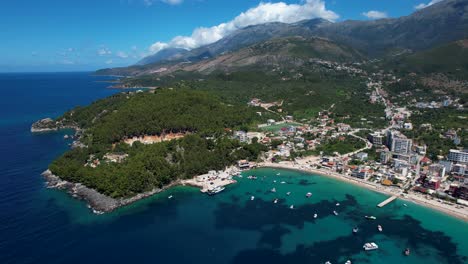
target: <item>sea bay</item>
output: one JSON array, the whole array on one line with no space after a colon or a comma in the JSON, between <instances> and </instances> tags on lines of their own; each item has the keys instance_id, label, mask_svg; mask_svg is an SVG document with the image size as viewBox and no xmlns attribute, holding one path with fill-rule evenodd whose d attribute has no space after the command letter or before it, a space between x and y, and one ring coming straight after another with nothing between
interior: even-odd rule
<instances>
[{"instance_id":1,"label":"sea bay","mask_svg":"<svg viewBox=\"0 0 468 264\"><path fill-rule=\"evenodd\" d=\"M40 174L52 160L64 152L70 142L62 137L71 131L53 133L31 134L29 129L32 122L45 117L54 117L78 105L86 105L97 99L121 91L106 89L109 84L96 81L110 78L91 76L87 73L50 73L46 74L0 74L1 92L0 153L1 157L0 172L0 263L89 263L108 262L125 263L129 262L186 263L323 263L328 260L334 263L343 263L349 258L355 263L466 263L468 259L468 223L418 205L398 200L381 209L375 206L387 196L322 176L293 171L264 168L243 173L243 177L220 194L212 197L200 193L197 189L189 187L177 187L108 214L100 215L93 214L82 201L77 200L62 191L46 189ZM381 248L373 252L363 252L362 245L370 240L378 243ZM411 248L411 255L407 257L401 253L407 247ZM375 215L376 221L365 220L364 215ZM356 225L361 230L354 236L351 231ZM249 174L257 175L258 180L247 180ZM377 224L383 225L383 233L377 232ZM312 192L312 197L306 198L306 192ZM272 203L275 198L279 198L278 203ZM339 216L332 214L335 209ZM273 187L277 193L270 192Z\"/></svg>"}]
</instances>

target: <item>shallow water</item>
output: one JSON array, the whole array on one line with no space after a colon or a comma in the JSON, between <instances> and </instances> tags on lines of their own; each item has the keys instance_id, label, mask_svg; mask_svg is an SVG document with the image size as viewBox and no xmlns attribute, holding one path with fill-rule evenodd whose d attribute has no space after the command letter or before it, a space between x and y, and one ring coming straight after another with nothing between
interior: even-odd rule
<instances>
[{"instance_id":1,"label":"shallow water","mask_svg":"<svg viewBox=\"0 0 468 264\"><path fill-rule=\"evenodd\" d=\"M2 98L0 96L0 151L0 263L126 263L130 262L187 263L322 263L329 259L332 263L343 263L350 258L355 263L467 263L468 249L468 224L459 220L411 203L406 207L398 200L381 209L375 206L387 196L321 176L316 176L295 171L260 169L245 173L259 176L255 181L242 178L218 195L212 197L201 194L196 188L177 187L108 214L93 215L83 202L72 198L62 191L46 189L40 174L53 159L65 151L69 142L62 137L67 131L34 135L29 132L30 124L41 117L56 116L78 104L85 105L96 99L119 91L104 89L108 84L94 82L101 79L84 73L63 74L0 74ZM364 252L361 245L372 240L381 246L378 251ZM407 247L411 248L412 255L406 258L401 252ZM371 221L364 219L363 215L376 215L377 221ZM356 236L351 231L355 225L361 229ZM377 232L377 224L383 225L383 233ZM304 197L308 191L314 193L311 198ZM277 204L272 203L275 198L280 199ZM277 193L269 192L275 186ZM339 212L338 216L333 215L333 210ZM256 200L249 201L253 194ZM319 218L312 218L315 212ZM172 194L174 199L166 199ZM295 209L288 209L293 204Z\"/></svg>"}]
</instances>

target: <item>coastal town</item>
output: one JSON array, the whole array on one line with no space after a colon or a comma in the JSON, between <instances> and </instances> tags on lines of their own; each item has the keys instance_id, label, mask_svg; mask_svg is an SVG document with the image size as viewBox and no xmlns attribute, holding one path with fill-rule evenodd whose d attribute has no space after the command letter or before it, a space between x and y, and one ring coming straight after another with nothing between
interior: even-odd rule
<instances>
[{"instance_id":1,"label":"coastal town","mask_svg":"<svg viewBox=\"0 0 468 264\"><path fill-rule=\"evenodd\" d=\"M370 104L381 104L385 106L384 117L387 126L382 129L373 129L366 125L373 122L365 119L361 120L362 128L356 128L344 122L337 121L334 117L333 106L318 113L317 117L310 120L296 120L290 115L282 115L281 107L284 101L264 102L258 98L252 98L247 104L252 107L259 107L278 115L278 120L270 119L264 124L260 124L254 131L232 131L232 137L243 143L259 142L268 146L271 149L256 161L240 160L237 169L242 170L258 167L271 167L300 170L329 176L387 194L391 197L409 200L419 204L428 206L463 219L468 219L468 150L461 148L448 149L448 153L430 158L427 150L430 146L423 142L418 142L407 136L408 132L417 129L432 130L430 120L415 128L411 120L414 109L427 108L435 109L449 107L463 111L463 105L458 103L459 99L442 96L440 101L422 102L412 100L407 107L391 101L409 95L404 93L390 97L382 86L399 81L391 74L379 73L368 76L367 86ZM319 60L315 60L318 65L334 71L344 71L349 74L368 75L357 65L345 65ZM461 140L455 129L448 128L440 133L440 138L453 142L454 146L460 146ZM231 177L227 180L225 173L222 181L213 186L223 186L235 182ZM201 187L204 192L208 192L207 184L200 179L198 184L191 184ZM464 118L460 116L460 122L464 122ZM270 110L275 105L275 112ZM232 175L239 175L236 170ZM207 178L203 179L217 179L217 177ZM212 171L211 175L218 175Z\"/></svg>"}]
</instances>

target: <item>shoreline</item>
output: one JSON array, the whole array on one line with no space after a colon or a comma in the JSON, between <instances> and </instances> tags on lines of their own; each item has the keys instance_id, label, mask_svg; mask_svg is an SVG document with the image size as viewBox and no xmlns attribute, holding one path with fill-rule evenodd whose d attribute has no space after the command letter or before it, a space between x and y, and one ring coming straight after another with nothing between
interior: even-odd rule
<instances>
[{"instance_id":1,"label":"shoreline","mask_svg":"<svg viewBox=\"0 0 468 264\"><path fill-rule=\"evenodd\" d=\"M336 173L336 172L327 171L310 168L305 168L304 166L292 164L264 163L258 164L258 168L276 168L304 172L332 178L343 182L350 183L359 187L387 195L392 196L396 195L398 199L411 202L424 207L429 208L456 218L465 222L468 222L468 209L464 208L460 209L456 208L447 208L448 206L444 206L431 200L428 200L415 194L405 194L406 197L402 196L400 190L396 190L394 192L387 190L382 186L381 188L369 182L364 182L358 179Z\"/></svg>"},{"instance_id":2,"label":"shoreline","mask_svg":"<svg viewBox=\"0 0 468 264\"><path fill-rule=\"evenodd\" d=\"M183 185L180 180L175 181L160 188L155 188L149 191L137 194L137 195L127 198L112 198L84 185L80 183L73 183L62 179L58 176L55 175L48 169L41 174L45 179L47 187L48 188L56 189L65 191L73 197L86 202L88 207L96 214L101 214L111 212L119 208L133 203L158 193L160 193L174 186Z\"/></svg>"}]
</instances>

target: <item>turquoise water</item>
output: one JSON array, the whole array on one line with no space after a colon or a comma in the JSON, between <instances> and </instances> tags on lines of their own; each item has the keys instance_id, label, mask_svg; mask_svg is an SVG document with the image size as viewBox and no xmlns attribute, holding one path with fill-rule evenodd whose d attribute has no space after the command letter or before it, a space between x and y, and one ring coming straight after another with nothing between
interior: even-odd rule
<instances>
[{"instance_id":1,"label":"turquoise water","mask_svg":"<svg viewBox=\"0 0 468 264\"><path fill-rule=\"evenodd\" d=\"M177 187L108 214L100 215L92 214L84 202L74 199L62 191L46 189L40 174L53 159L65 151L69 142L62 138L67 131L34 135L29 132L30 124L38 118L57 115L78 104L83 105L118 91L105 89L108 84L94 82L101 79L84 73L67 74L18 74L0 75L2 96L0 100L0 144L0 263L244 263L323 263L328 260L334 263L343 263L349 258L355 263L467 263L468 249L468 224L459 220L411 203L406 207L398 200L381 209L375 206L387 196L325 177L305 174L295 171L260 169L245 173L259 176L255 181L242 178L218 195L212 197L201 194L197 188ZM378 251L364 252L361 245L372 240L381 246ZM405 247L411 248L412 254L408 257L401 255ZM363 215L376 215L377 221L371 221L364 219ZM361 231L353 236L351 229L357 225ZM377 224L383 225L383 233L377 232ZM314 193L311 198L304 197L308 191ZM333 210L339 211L339 216L332 215ZM272 201L276 198L280 199L276 205ZM277 193L269 192L275 186ZM175 198L166 199L171 193ZM252 194L257 198L250 202ZM315 212L319 218L312 218ZM293 204L295 209L288 209Z\"/></svg>"}]
</instances>

